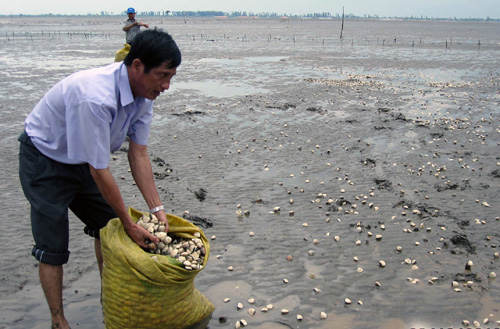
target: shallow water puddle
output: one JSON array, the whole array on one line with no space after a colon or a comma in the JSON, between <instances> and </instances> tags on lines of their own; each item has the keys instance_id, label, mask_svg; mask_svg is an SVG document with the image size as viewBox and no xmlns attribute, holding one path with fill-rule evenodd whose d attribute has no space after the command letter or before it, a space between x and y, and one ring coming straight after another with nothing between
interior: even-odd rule
<instances>
[{"instance_id":1,"label":"shallow water puddle","mask_svg":"<svg viewBox=\"0 0 500 329\"><path fill-rule=\"evenodd\" d=\"M216 80L208 80L206 81L180 82L176 82L171 86L170 90L174 92L178 90L195 90L209 97L226 98L226 97L243 96L249 94L261 93L265 93L270 92L266 89L262 88L254 87L250 85L242 83L237 83L230 85L222 83Z\"/></svg>"}]
</instances>

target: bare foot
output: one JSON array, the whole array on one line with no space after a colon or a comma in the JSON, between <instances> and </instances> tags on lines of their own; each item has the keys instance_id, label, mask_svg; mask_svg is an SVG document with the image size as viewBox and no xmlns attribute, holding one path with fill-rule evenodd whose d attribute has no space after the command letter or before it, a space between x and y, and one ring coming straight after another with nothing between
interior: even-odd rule
<instances>
[{"instance_id":1,"label":"bare foot","mask_svg":"<svg viewBox=\"0 0 500 329\"><path fill-rule=\"evenodd\" d=\"M64 318L64 320L52 323L51 329L71 329L68 322Z\"/></svg>"}]
</instances>

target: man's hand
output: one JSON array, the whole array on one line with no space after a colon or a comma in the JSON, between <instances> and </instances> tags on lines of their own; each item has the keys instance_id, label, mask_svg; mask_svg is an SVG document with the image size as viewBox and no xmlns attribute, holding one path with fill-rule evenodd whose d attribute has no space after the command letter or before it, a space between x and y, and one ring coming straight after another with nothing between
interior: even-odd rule
<instances>
[{"instance_id":1,"label":"man's hand","mask_svg":"<svg viewBox=\"0 0 500 329\"><path fill-rule=\"evenodd\" d=\"M125 229L127 233L135 243L136 243L141 247L145 249L150 249L150 248L147 242L146 244L146 239L156 244L160 242L159 238L150 233L145 229L141 226L136 224L137 223L133 223L127 227L125 227Z\"/></svg>"},{"instance_id":2,"label":"man's hand","mask_svg":"<svg viewBox=\"0 0 500 329\"><path fill-rule=\"evenodd\" d=\"M158 219L158 220L163 222L164 224L165 222L165 232L167 233L169 229L169 224L167 219L166 214L164 210L160 210L162 211L159 211L154 214Z\"/></svg>"}]
</instances>

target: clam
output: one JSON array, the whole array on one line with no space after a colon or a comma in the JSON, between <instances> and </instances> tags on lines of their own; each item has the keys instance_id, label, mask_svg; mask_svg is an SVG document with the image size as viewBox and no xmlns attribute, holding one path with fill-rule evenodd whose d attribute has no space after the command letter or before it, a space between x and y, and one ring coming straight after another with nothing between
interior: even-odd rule
<instances>
[{"instance_id":1,"label":"clam","mask_svg":"<svg viewBox=\"0 0 500 329\"><path fill-rule=\"evenodd\" d=\"M173 236L169 236L165 231L165 225L158 221L157 217L153 215L151 217L144 215L137 221L137 225L142 227L157 237L160 241L156 244L152 242L148 243L148 251L155 254L172 257L178 260L186 270L198 270L203 267L206 250L201 239L201 232L195 232L192 239Z\"/></svg>"},{"instance_id":2,"label":"clam","mask_svg":"<svg viewBox=\"0 0 500 329\"><path fill-rule=\"evenodd\" d=\"M473 266L473 262L470 260L466 263L465 268L467 270L471 270L472 266Z\"/></svg>"}]
</instances>

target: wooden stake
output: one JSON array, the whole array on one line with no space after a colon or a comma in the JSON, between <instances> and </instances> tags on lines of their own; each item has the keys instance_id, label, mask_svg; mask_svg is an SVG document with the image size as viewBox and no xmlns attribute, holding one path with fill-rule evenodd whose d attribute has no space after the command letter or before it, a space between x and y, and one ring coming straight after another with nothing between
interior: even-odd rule
<instances>
[{"instance_id":1,"label":"wooden stake","mask_svg":"<svg viewBox=\"0 0 500 329\"><path fill-rule=\"evenodd\" d=\"M343 8L342 20L341 29L340 38L342 41L343 36L344 20L344 6Z\"/></svg>"}]
</instances>

